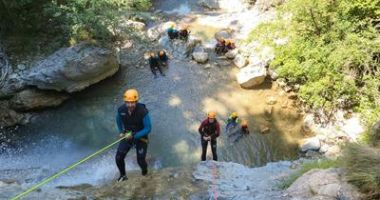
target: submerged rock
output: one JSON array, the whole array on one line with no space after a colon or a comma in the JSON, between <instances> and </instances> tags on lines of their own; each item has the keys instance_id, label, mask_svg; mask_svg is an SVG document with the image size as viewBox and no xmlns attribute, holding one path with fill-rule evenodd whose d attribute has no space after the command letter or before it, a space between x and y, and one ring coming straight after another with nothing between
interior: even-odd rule
<instances>
[{"instance_id":1,"label":"submerged rock","mask_svg":"<svg viewBox=\"0 0 380 200\"><path fill-rule=\"evenodd\" d=\"M17 110L25 111L29 110L42 109L42 108L58 106L70 97L66 94L52 91L43 91L35 89L29 89L20 92L15 95L10 101L11 108Z\"/></svg>"},{"instance_id":2,"label":"submerged rock","mask_svg":"<svg viewBox=\"0 0 380 200\"><path fill-rule=\"evenodd\" d=\"M59 50L40 62L34 67L23 77L28 85L36 86L41 89L48 89L60 91L74 92L79 91L112 75L118 71L119 67L115 56L112 51L91 45L91 44L82 43L73 47L63 48Z\"/></svg>"},{"instance_id":3,"label":"submerged rock","mask_svg":"<svg viewBox=\"0 0 380 200\"><path fill-rule=\"evenodd\" d=\"M0 101L0 111L1 109L0 116L0 127L10 127L18 124L22 124L24 119L24 115L17 112L9 108L9 103L5 101Z\"/></svg>"},{"instance_id":4,"label":"submerged rock","mask_svg":"<svg viewBox=\"0 0 380 200\"><path fill-rule=\"evenodd\" d=\"M311 138L305 139L305 140L301 146L300 147L302 152L306 152L310 150L316 151L320 151L319 150L321 146L320 139L316 137Z\"/></svg>"}]
</instances>

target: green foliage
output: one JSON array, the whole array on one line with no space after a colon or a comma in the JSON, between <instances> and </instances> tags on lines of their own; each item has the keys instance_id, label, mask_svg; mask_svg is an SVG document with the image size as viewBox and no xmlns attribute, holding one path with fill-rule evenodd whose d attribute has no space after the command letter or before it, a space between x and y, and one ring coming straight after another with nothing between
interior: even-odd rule
<instances>
[{"instance_id":1,"label":"green foliage","mask_svg":"<svg viewBox=\"0 0 380 200\"><path fill-rule=\"evenodd\" d=\"M330 160L326 159L322 160L316 160L302 164L302 168L293 173L288 177L281 181L281 183L277 186L282 189L286 189L290 187L296 180L304 174L313 169L325 169L339 167L340 163L340 162L336 160Z\"/></svg>"},{"instance_id":2,"label":"green foliage","mask_svg":"<svg viewBox=\"0 0 380 200\"><path fill-rule=\"evenodd\" d=\"M366 199L380 199L380 150L378 149L356 144L351 144L345 147L343 158L343 164L347 172L346 176L348 181L358 187L360 191L366 194Z\"/></svg>"},{"instance_id":3,"label":"green foliage","mask_svg":"<svg viewBox=\"0 0 380 200\"><path fill-rule=\"evenodd\" d=\"M111 44L120 38L118 34L114 32L114 27L117 27L121 20L131 18L137 13L148 10L151 6L150 0L20 0L16 1L10 0L0 1L0 32L3 37L8 37L11 42L13 39L23 44L29 42L39 46L47 47L52 41L56 46L60 47L66 44L74 44L80 41L96 42L102 44ZM40 42L40 44L35 43Z\"/></svg>"},{"instance_id":4,"label":"green foliage","mask_svg":"<svg viewBox=\"0 0 380 200\"><path fill-rule=\"evenodd\" d=\"M256 40L265 45L270 45L274 47L276 56L270 67L276 69L280 75L292 84L301 84L300 97L306 104L313 108L322 108L330 113L339 108L353 108L362 113L366 120L367 124L372 124L380 115L380 33L379 29L380 23L380 0L323 0L319 1L291 0L280 8L278 18L275 22L261 25L251 32L247 42ZM288 43L284 45L276 45L273 39L288 38Z\"/></svg>"}]
</instances>

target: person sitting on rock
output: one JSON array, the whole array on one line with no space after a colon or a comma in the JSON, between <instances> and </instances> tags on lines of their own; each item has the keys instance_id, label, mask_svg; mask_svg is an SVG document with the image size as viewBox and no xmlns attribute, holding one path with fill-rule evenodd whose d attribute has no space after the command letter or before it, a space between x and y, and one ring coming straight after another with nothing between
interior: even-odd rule
<instances>
[{"instance_id":1,"label":"person sitting on rock","mask_svg":"<svg viewBox=\"0 0 380 200\"><path fill-rule=\"evenodd\" d=\"M168 35L171 40L176 39L179 37L179 34L178 30L175 29L175 24L171 24L168 29L167 31Z\"/></svg>"},{"instance_id":2,"label":"person sitting on rock","mask_svg":"<svg viewBox=\"0 0 380 200\"><path fill-rule=\"evenodd\" d=\"M188 37L189 37L190 31L188 29L188 25L184 25L179 31L179 39L187 41Z\"/></svg>"},{"instance_id":3,"label":"person sitting on rock","mask_svg":"<svg viewBox=\"0 0 380 200\"><path fill-rule=\"evenodd\" d=\"M149 60L149 64L152 72L154 76L154 78L158 78L157 77L156 71L158 70L162 76L165 76L165 74L163 73L161 68L159 64L159 59L154 52L151 52L150 55Z\"/></svg>"},{"instance_id":4,"label":"person sitting on rock","mask_svg":"<svg viewBox=\"0 0 380 200\"><path fill-rule=\"evenodd\" d=\"M222 39L217 39L217 43L215 49L216 54L220 55L226 53L227 51L225 39L221 38Z\"/></svg>"},{"instance_id":5,"label":"person sitting on rock","mask_svg":"<svg viewBox=\"0 0 380 200\"><path fill-rule=\"evenodd\" d=\"M237 112L232 112L230 116L228 117L226 125L226 131L231 128L234 127L236 127L239 123L240 125L240 120L238 116Z\"/></svg>"},{"instance_id":6,"label":"person sitting on rock","mask_svg":"<svg viewBox=\"0 0 380 200\"><path fill-rule=\"evenodd\" d=\"M159 51L158 56L159 54L159 61L161 65L162 66L166 67L168 63L168 59L169 59L165 51L164 50L160 50L162 51Z\"/></svg>"},{"instance_id":7,"label":"person sitting on rock","mask_svg":"<svg viewBox=\"0 0 380 200\"><path fill-rule=\"evenodd\" d=\"M226 44L227 51L232 50L236 48L235 44L232 40L228 40L227 39Z\"/></svg>"}]
</instances>

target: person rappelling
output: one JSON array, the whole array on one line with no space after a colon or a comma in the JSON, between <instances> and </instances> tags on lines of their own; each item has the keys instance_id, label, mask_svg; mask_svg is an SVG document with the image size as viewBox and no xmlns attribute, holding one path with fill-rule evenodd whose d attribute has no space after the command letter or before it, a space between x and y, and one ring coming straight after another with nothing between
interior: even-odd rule
<instances>
[{"instance_id":1,"label":"person rappelling","mask_svg":"<svg viewBox=\"0 0 380 200\"><path fill-rule=\"evenodd\" d=\"M148 110L144 104L138 102L139 98L138 90L132 89L128 89L124 94L124 104L119 107L117 111L116 120L117 126L120 134L118 136L122 138L125 137L125 139L121 140L119 144L115 158L117 167L118 167L120 174L119 178L116 180L119 182L127 180L126 172L125 167L125 163L124 159L131 148L135 147L136 151L137 158L137 162L141 169L141 172L143 176L147 175L148 171L146 159L147 150L148 146L148 136L151 131L151 122Z\"/></svg>"}]
</instances>

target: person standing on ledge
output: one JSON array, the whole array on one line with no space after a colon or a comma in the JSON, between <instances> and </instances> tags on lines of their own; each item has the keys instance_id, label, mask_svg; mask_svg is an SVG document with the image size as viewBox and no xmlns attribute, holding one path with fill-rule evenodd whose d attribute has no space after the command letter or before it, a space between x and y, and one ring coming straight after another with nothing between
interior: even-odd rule
<instances>
[{"instance_id":1,"label":"person standing on ledge","mask_svg":"<svg viewBox=\"0 0 380 200\"><path fill-rule=\"evenodd\" d=\"M213 160L217 161L217 137L219 137L220 133L220 125L216 118L216 112L209 112L208 115L207 119L204 120L201 124L198 130L201 136L202 153L201 160L204 161L206 160L207 149L208 143L210 140L211 146L211 148L213 156Z\"/></svg>"},{"instance_id":2,"label":"person standing on ledge","mask_svg":"<svg viewBox=\"0 0 380 200\"><path fill-rule=\"evenodd\" d=\"M147 166L146 158L148 143L148 135L151 130L151 122L148 110L144 104L138 103L139 97L138 91L134 89L128 89L124 94L124 101L125 103L118 108L116 118L117 126L121 137L125 137L125 139L121 140L119 144L115 158L117 167L118 167L121 176L117 179L118 183L127 179L125 167L125 163L124 159L131 148L135 147L137 156L137 161L142 171L142 175L144 176L148 173Z\"/></svg>"}]
</instances>

